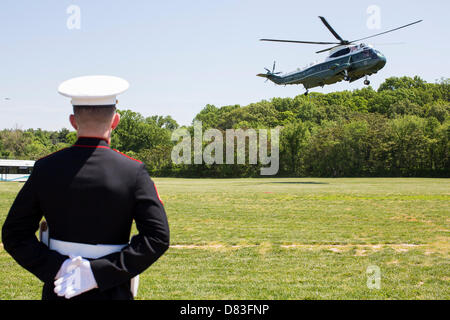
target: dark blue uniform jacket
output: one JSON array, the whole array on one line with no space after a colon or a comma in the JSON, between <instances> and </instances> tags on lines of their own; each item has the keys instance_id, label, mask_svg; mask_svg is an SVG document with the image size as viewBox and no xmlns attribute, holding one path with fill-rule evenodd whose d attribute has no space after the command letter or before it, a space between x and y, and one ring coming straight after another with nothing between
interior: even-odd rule
<instances>
[{"instance_id":1,"label":"dark blue uniform jacket","mask_svg":"<svg viewBox=\"0 0 450 320\"><path fill-rule=\"evenodd\" d=\"M30 177L19 193L12 206L2 229L2 240L4 248L21 266L32 273L44 283L42 299L54 299L59 298L53 293L55 276L62 264L68 257L51 250L37 239L35 235L43 216L47 221L51 238L64 241L91 244L130 244L119 252L91 260L91 265L98 287L73 299L133 299L130 290L130 279L144 271L158 259L169 247L169 228L165 211L154 184L142 163L112 149L106 141L96 138L79 138L74 145L37 161ZM133 220L139 233L130 240L130 233Z\"/></svg>"}]
</instances>

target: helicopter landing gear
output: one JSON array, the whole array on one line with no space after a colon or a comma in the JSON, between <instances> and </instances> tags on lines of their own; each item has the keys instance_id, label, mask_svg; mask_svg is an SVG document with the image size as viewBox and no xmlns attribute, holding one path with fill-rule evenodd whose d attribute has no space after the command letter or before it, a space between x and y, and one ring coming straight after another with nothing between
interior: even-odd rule
<instances>
[{"instance_id":1,"label":"helicopter landing gear","mask_svg":"<svg viewBox=\"0 0 450 320\"><path fill-rule=\"evenodd\" d=\"M367 76L366 76L364 81L364 85L368 86L369 84L370 86L370 81L369 81Z\"/></svg>"},{"instance_id":2,"label":"helicopter landing gear","mask_svg":"<svg viewBox=\"0 0 450 320\"><path fill-rule=\"evenodd\" d=\"M349 81L350 79L350 77L348 75L348 71L346 70L344 70L344 79L343 77L344 81Z\"/></svg>"},{"instance_id":3,"label":"helicopter landing gear","mask_svg":"<svg viewBox=\"0 0 450 320\"><path fill-rule=\"evenodd\" d=\"M306 91L304 94L306 96L308 96L309 92L309 91L307 88Z\"/></svg>"}]
</instances>

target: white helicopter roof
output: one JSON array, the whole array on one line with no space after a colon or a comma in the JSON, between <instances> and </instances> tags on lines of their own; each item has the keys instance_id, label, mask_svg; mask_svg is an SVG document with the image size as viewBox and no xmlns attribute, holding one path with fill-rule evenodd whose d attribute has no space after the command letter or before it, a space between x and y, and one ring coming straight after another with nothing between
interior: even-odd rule
<instances>
[{"instance_id":1,"label":"white helicopter roof","mask_svg":"<svg viewBox=\"0 0 450 320\"><path fill-rule=\"evenodd\" d=\"M329 61L338 58L361 51L368 48L373 48L373 46L362 43L355 45L346 45L338 46L330 50L329 56L325 59L325 61ZM347 52L342 52L342 54L334 55L337 53L342 50L347 48L351 49Z\"/></svg>"}]
</instances>

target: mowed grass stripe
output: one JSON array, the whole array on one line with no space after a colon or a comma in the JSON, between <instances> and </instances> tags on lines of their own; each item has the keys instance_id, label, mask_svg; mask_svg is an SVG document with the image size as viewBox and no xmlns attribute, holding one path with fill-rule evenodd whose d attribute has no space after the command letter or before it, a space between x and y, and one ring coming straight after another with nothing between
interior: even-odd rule
<instances>
[{"instance_id":1,"label":"mowed grass stripe","mask_svg":"<svg viewBox=\"0 0 450 320\"><path fill-rule=\"evenodd\" d=\"M163 197L167 197L167 209L171 222L182 226L181 230L172 238L175 243L191 244L201 240L201 244L213 241L218 241L236 244L243 240L255 243L262 241L268 241L281 244L288 243L425 243L432 229L445 233L449 230L445 215L449 210L450 195L444 185L446 180L437 179L434 185L430 188L431 179L320 179L314 183L309 179L272 179L212 180L190 180L179 183L175 180L168 180L157 181ZM407 215L413 214L414 220L403 218ZM201 186L205 192L197 191ZM342 190L347 190L347 194L342 194ZM196 188L187 183L192 183Z\"/></svg>"}]
</instances>

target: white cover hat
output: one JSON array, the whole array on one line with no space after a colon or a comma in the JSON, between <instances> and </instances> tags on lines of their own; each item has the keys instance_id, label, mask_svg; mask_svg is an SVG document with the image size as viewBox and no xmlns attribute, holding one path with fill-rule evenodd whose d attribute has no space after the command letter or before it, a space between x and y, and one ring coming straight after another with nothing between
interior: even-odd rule
<instances>
[{"instance_id":1,"label":"white cover hat","mask_svg":"<svg viewBox=\"0 0 450 320\"><path fill-rule=\"evenodd\" d=\"M97 75L98 76L87 76L74 78L64 82L59 86L58 91L61 95L72 98L71 103L75 106L93 106L116 105L116 96L126 91L129 87L129 83L125 80L117 77Z\"/></svg>"}]
</instances>

